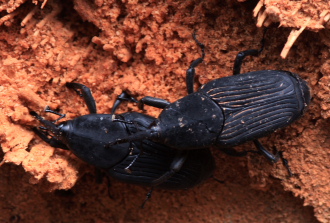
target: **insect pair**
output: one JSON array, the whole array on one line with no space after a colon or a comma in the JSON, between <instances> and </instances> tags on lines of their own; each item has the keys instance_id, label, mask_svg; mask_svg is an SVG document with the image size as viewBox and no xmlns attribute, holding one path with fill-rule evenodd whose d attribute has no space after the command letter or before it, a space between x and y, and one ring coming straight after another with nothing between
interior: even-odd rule
<instances>
[{"instance_id":1,"label":"insect pair","mask_svg":"<svg viewBox=\"0 0 330 223\"><path fill-rule=\"evenodd\" d=\"M35 112L30 112L43 124L42 128L33 128L39 137L52 146L72 151L76 156L90 164L106 170L109 175L124 182L168 189L181 189L193 187L211 176L214 169L214 160L208 148L214 146L231 155L240 156L246 155L250 151L238 152L231 148L247 141L253 140L259 152L275 163L279 156L271 153L261 145L257 139L271 133L280 128L287 126L302 116L303 112L310 102L310 94L308 84L296 74L287 71L265 70L239 74L243 59L247 56L257 56L262 50L249 50L241 52L236 57L234 67L234 75L214 80L204 85L195 93L193 88L195 69L203 60L205 55L203 44L198 41L194 35L195 40L202 50L202 56L193 62L187 71L187 87L188 95L172 103L162 99L150 97L145 97L138 101L125 93L119 96L113 107L111 114L97 114L95 101L90 91L86 86L76 83L68 83L67 86L77 91L84 99L89 109L90 114L57 124L44 119ZM138 102L141 109L144 104L164 109L157 119L137 112L129 112L118 115L114 113L123 100ZM48 112L57 113L48 109Z\"/></svg>"}]
</instances>

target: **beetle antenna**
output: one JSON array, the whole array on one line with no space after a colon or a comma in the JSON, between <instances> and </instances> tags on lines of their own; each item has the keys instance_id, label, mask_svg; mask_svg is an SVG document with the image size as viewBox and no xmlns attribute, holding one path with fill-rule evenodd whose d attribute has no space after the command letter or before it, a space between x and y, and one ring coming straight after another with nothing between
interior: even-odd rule
<instances>
[{"instance_id":1,"label":"beetle antenna","mask_svg":"<svg viewBox=\"0 0 330 223\"><path fill-rule=\"evenodd\" d=\"M58 135L59 135L59 130L58 126L57 126L53 123L50 121L46 120L39 115L34 111L30 111L30 115L32 115L33 116L45 126L47 130L50 130L53 134Z\"/></svg>"}]
</instances>

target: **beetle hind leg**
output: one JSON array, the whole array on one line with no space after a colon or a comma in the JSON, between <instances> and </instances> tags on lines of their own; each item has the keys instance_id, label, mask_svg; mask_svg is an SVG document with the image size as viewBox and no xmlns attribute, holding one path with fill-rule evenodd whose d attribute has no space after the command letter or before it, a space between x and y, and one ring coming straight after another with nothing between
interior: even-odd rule
<instances>
[{"instance_id":1,"label":"beetle hind leg","mask_svg":"<svg viewBox=\"0 0 330 223\"><path fill-rule=\"evenodd\" d=\"M255 140L253 141L255 145L262 155L263 154L270 162L275 163L277 163L279 159L281 159L288 172L290 177L294 175L293 174L290 167L289 168L288 160L283 157L283 152L281 151L277 151L277 150L275 147L276 152L277 153L273 154L264 148L264 146L257 140Z\"/></svg>"}]
</instances>

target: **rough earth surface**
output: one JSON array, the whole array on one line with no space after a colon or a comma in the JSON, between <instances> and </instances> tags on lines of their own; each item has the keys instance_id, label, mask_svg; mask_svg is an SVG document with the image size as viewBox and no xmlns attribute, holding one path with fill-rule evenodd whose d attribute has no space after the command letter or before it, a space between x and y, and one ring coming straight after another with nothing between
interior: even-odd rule
<instances>
[{"instance_id":1,"label":"rough earth surface","mask_svg":"<svg viewBox=\"0 0 330 223\"><path fill-rule=\"evenodd\" d=\"M330 127L330 76L329 27L323 18L322 28L315 30L306 28L293 45L286 58L282 59L280 55L293 26L280 27L273 21L267 32L265 48L259 57L247 58L242 68L243 72L267 69L288 70L300 74L311 86L313 99L310 106L303 117L292 125L260 140L268 149L278 148L289 162L294 175L291 179L282 163L270 164L264 157L253 154L243 158L230 157L213 148L217 166L215 177L225 181L220 183L212 179L197 187L186 191L155 190L145 209L139 209L149 188L121 183L112 178L109 189L106 180L98 183L95 168L81 161L69 152L53 148L40 140L31 130L38 123L29 114L29 108L49 119L57 119L55 115L42 112L47 106L66 114L67 120L88 113L83 101L72 91L65 88L65 83L73 81L84 84L91 88L97 103L99 113L109 113L116 97L124 90L138 98L152 96L166 99L172 102L186 95L185 73L191 62L200 56L201 51L192 38L192 34L195 30L199 40L206 45L206 60L197 67L196 88L213 79L231 75L234 58L239 51L260 47L264 29L256 27L258 20L252 15L259 1L179 0L158 1L152 0L127 0L21 1L0 1L0 141L2 150L0 168L0 222L256 222L330 222ZM324 11L314 10L316 2L323 3L328 1L303 1L304 5L297 10L310 13L311 21ZM138 111L136 104L126 104L117 112ZM161 110L146 106L146 113L156 117ZM236 148L240 150L254 149L253 143L248 142ZM277 1L277 8L291 9L282 5L284 1Z\"/></svg>"}]
</instances>

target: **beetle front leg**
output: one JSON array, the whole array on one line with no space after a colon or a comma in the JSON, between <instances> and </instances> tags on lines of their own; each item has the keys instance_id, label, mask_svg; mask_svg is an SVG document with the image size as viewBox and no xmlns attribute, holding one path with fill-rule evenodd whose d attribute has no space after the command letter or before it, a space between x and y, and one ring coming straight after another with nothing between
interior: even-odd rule
<instances>
[{"instance_id":1,"label":"beetle front leg","mask_svg":"<svg viewBox=\"0 0 330 223\"><path fill-rule=\"evenodd\" d=\"M76 83L70 82L72 83L66 83L66 86L69 88L73 89L79 96L83 97L84 100L89 110L90 114L95 114L97 113L96 104L95 100L91 92L90 88L82 84Z\"/></svg>"},{"instance_id":2,"label":"beetle front leg","mask_svg":"<svg viewBox=\"0 0 330 223\"><path fill-rule=\"evenodd\" d=\"M205 55L205 48L204 44L201 43L197 40L196 35L197 34L193 33L193 37L196 43L198 44L202 51L202 56L199 58L193 61L188 69L187 68L186 75L186 82L187 90L188 94L194 93L194 84L195 72L195 68L202 62L203 62Z\"/></svg>"},{"instance_id":3,"label":"beetle front leg","mask_svg":"<svg viewBox=\"0 0 330 223\"><path fill-rule=\"evenodd\" d=\"M119 105L124 101L128 101L138 103L138 108L142 110L144 110L144 105L147 105L162 109L171 103L166 100L154 97L147 96L142 98L143 99L138 100L133 97L126 92L124 91L122 94L117 97L117 99L114 104L112 109L111 114L114 114Z\"/></svg>"}]
</instances>

